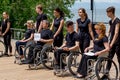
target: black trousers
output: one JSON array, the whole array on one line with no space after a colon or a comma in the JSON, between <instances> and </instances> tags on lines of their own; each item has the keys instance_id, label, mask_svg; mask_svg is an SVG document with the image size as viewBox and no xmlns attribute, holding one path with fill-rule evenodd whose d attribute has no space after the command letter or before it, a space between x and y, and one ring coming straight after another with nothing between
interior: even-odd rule
<instances>
[{"instance_id":1,"label":"black trousers","mask_svg":"<svg viewBox=\"0 0 120 80\"><path fill-rule=\"evenodd\" d=\"M70 52L68 51L64 51L63 49L59 49L55 51L54 54L56 62L56 65L60 66L63 68L65 67L65 63L64 65L62 58L63 59L61 55L62 53L66 53L68 56ZM60 64L61 64L63 65L61 66ZM63 62L61 63L59 62Z\"/></svg>"},{"instance_id":2,"label":"black trousers","mask_svg":"<svg viewBox=\"0 0 120 80\"><path fill-rule=\"evenodd\" d=\"M37 52L42 50L42 46L41 45L33 44L35 45L31 45L31 47L29 49L28 59L29 63L33 63L35 58L36 58Z\"/></svg>"},{"instance_id":3,"label":"black trousers","mask_svg":"<svg viewBox=\"0 0 120 80\"><path fill-rule=\"evenodd\" d=\"M63 37L64 39L63 34L60 34L58 35L54 38L54 43L53 44L55 48L55 46L60 47L63 43Z\"/></svg>"},{"instance_id":4,"label":"black trousers","mask_svg":"<svg viewBox=\"0 0 120 80\"><path fill-rule=\"evenodd\" d=\"M118 45L114 44L112 48L111 48L109 53L108 58L113 59L113 58L115 54L116 53L119 65L119 73L120 71L120 45ZM108 62L107 67L108 70L110 70L111 66L111 62Z\"/></svg>"},{"instance_id":5,"label":"black trousers","mask_svg":"<svg viewBox=\"0 0 120 80\"><path fill-rule=\"evenodd\" d=\"M7 34L3 36L4 42L6 49L6 54L8 54L8 48L11 54L12 53L12 49L11 42L11 34Z\"/></svg>"},{"instance_id":6,"label":"black trousers","mask_svg":"<svg viewBox=\"0 0 120 80\"><path fill-rule=\"evenodd\" d=\"M88 75L87 74L87 63L88 59L96 59L98 57L96 56L91 56L83 55L80 63L78 68L77 72L84 76Z\"/></svg>"}]
</instances>

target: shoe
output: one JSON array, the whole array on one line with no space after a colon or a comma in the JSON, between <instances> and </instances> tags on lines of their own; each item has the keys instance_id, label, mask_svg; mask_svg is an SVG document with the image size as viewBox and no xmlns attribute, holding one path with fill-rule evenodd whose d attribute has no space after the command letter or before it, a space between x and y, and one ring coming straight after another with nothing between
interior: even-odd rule
<instances>
[{"instance_id":1,"label":"shoe","mask_svg":"<svg viewBox=\"0 0 120 80\"><path fill-rule=\"evenodd\" d=\"M22 60L21 63L24 64L29 64L30 61L28 60Z\"/></svg>"},{"instance_id":2,"label":"shoe","mask_svg":"<svg viewBox=\"0 0 120 80\"><path fill-rule=\"evenodd\" d=\"M73 77L77 78L85 78L87 76L83 75L77 75Z\"/></svg>"},{"instance_id":3,"label":"shoe","mask_svg":"<svg viewBox=\"0 0 120 80\"><path fill-rule=\"evenodd\" d=\"M109 79L107 75L103 75L101 79L101 80L105 80Z\"/></svg>"},{"instance_id":4,"label":"shoe","mask_svg":"<svg viewBox=\"0 0 120 80\"><path fill-rule=\"evenodd\" d=\"M5 52L4 56L8 57L10 56L6 53Z\"/></svg>"}]
</instances>

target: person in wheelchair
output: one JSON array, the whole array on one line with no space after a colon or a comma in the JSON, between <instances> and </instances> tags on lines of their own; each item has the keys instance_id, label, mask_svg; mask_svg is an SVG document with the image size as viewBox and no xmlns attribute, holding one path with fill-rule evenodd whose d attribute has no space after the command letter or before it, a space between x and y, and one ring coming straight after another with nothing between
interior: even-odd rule
<instances>
[{"instance_id":1,"label":"person in wheelchair","mask_svg":"<svg viewBox=\"0 0 120 80\"><path fill-rule=\"evenodd\" d=\"M53 41L53 35L52 31L48 29L50 24L49 23L47 20L43 20L42 25L43 30L42 28L40 35L41 33L41 37L39 41L37 41L37 43L33 45L30 46L28 56L28 60L27 60L21 63L27 63L25 64L29 63L27 64L33 64L34 62L34 60L37 54L37 52L42 50L44 45L47 44L51 44Z\"/></svg>"},{"instance_id":2,"label":"person in wheelchair","mask_svg":"<svg viewBox=\"0 0 120 80\"><path fill-rule=\"evenodd\" d=\"M15 43L16 45L16 49L19 54L21 59L24 58L23 53L22 46L24 46L28 43L27 42L32 40L34 36L34 32L35 33L33 20L28 20L26 24L25 22L25 26L27 26L27 30L26 31L23 39L19 40Z\"/></svg>"},{"instance_id":3,"label":"person in wheelchair","mask_svg":"<svg viewBox=\"0 0 120 80\"><path fill-rule=\"evenodd\" d=\"M95 30L97 34L95 37L94 41L94 45L86 48L85 51L85 52L86 53L90 50L93 49L93 51L94 55L92 56L86 55L84 54L82 57L82 58L77 71L78 75L77 73L77 78L85 78L87 75L87 63L88 59L98 59L96 58L100 55L102 55L110 50L109 49L108 39L106 35L106 28L104 24L102 23L97 23L95 26Z\"/></svg>"},{"instance_id":4,"label":"person in wheelchair","mask_svg":"<svg viewBox=\"0 0 120 80\"><path fill-rule=\"evenodd\" d=\"M55 50L54 54L55 58L55 67L57 67L57 69L61 69L59 68L65 69L66 64L64 63L63 62L61 59L62 59L64 58L60 58L63 52L64 53L65 53L69 55L70 53L70 51L74 51L79 49L79 42L78 35L74 30L74 23L71 21L67 21L66 24L67 29L67 33L65 39L65 41L62 46ZM62 65L63 66L60 65L61 63ZM62 63L60 62L62 61Z\"/></svg>"}]
</instances>

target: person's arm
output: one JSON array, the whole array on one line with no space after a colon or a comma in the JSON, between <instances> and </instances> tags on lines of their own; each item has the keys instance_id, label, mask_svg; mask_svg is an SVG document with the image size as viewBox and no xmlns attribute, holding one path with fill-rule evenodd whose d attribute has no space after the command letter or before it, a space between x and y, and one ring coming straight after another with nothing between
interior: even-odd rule
<instances>
[{"instance_id":1,"label":"person's arm","mask_svg":"<svg viewBox=\"0 0 120 80\"><path fill-rule=\"evenodd\" d=\"M3 36L9 31L10 27L10 22L7 22L7 27L4 33L2 33Z\"/></svg>"},{"instance_id":2,"label":"person's arm","mask_svg":"<svg viewBox=\"0 0 120 80\"><path fill-rule=\"evenodd\" d=\"M41 21L39 26L38 29L38 33L40 33L42 29L42 21Z\"/></svg>"},{"instance_id":3,"label":"person's arm","mask_svg":"<svg viewBox=\"0 0 120 80\"><path fill-rule=\"evenodd\" d=\"M54 24L54 19L50 28L51 32L53 30Z\"/></svg>"},{"instance_id":4,"label":"person's arm","mask_svg":"<svg viewBox=\"0 0 120 80\"><path fill-rule=\"evenodd\" d=\"M53 41L53 39L40 39L41 42L46 43L52 43Z\"/></svg>"},{"instance_id":5,"label":"person's arm","mask_svg":"<svg viewBox=\"0 0 120 80\"><path fill-rule=\"evenodd\" d=\"M109 37L110 35L110 29L109 27L107 36ZM109 24L109 26L110 26L110 25Z\"/></svg>"},{"instance_id":6,"label":"person's arm","mask_svg":"<svg viewBox=\"0 0 120 80\"><path fill-rule=\"evenodd\" d=\"M96 56L103 54L107 52L109 52L109 48L110 50L108 42L104 42L105 49L101 51L96 52L95 55Z\"/></svg>"},{"instance_id":7,"label":"person's arm","mask_svg":"<svg viewBox=\"0 0 120 80\"><path fill-rule=\"evenodd\" d=\"M57 31L54 35L54 38L59 34L64 24L64 20L63 19L60 21L60 25Z\"/></svg>"},{"instance_id":8,"label":"person's arm","mask_svg":"<svg viewBox=\"0 0 120 80\"><path fill-rule=\"evenodd\" d=\"M27 42L33 39L34 35L34 33L32 33L30 37L27 39L22 41Z\"/></svg>"},{"instance_id":9,"label":"person's arm","mask_svg":"<svg viewBox=\"0 0 120 80\"><path fill-rule=\"evenodd\" d=\"M78 50L79 48L79 42L77 40L75 43L75 46L69 48L69 51Z\"/></svg>"},{"instance_id":10,"label":"person's arm","mask_svg":"<svg viewBox=\"0 0 120 80\"><path fill-rule=\"evenodd\" d=\"M92 26L91 21L88 25L90 35L91 35L92 40L94 40L93 29L92 31Z\"/></svg>"},{"instance_id":11,"label":"person's arm","mask_svg":"<svg viewBox=\"0 0 120 80\"><path fill-rule=\"evenodd\" d=\"M66 46L67 42L65 40L64 42L60 48L62 48Z\"/></svg>"},{"instance_id":12,"label":"person's arm","mask_svg":"<svg viewBox=\"0 0 120 80\"><path fill-rule=\"evenodd\" d=\"M77 20L76 23L76 32L78 33L79 30Z\"/></svg>"},{"instance_id":13,"label":"person's arm","mask_svg":"<svg viewBox=\"0 0 120 80\"><path fill-rule=\"evenodd\" d=\"M110 44L110 49L112 47L116 40L119 34L119 30L120 24L118 23L117 25L116 23L115 30L114 36Z\"/></svg>"}]
</instances>

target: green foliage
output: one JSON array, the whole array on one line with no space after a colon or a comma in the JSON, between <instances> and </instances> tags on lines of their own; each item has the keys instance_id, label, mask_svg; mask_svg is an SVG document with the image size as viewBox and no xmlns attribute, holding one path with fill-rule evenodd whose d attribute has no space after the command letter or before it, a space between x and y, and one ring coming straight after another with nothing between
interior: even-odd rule
<instances>
[{"instance_id":1,"label":"green foliage","mask_svg":"<svg viewBox=\"0 0 120 80\"><path fill-rule=\"evenodd\" d=\"M1 20L3 11L7 11L10 15L10 19L12 20L13 27L18 28L23 28L25 27L21 27L19 26L23 26L24 23L29 19L33 19L35 22L36 18L36 14L35 9L36 5L41 4L42 4L44 9L44 13L46 13L47 14L50 21L51 23L53 18L54 18L53 16L53 12L54 8L59 7L64 11L65 15L65 17L70 17L68 18L72 17L72 14L70 12L69 7L73 6L71 5L74 4L75 0L0 0L0 18Z\"/></svg>"}]
</instances>

